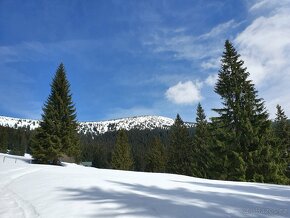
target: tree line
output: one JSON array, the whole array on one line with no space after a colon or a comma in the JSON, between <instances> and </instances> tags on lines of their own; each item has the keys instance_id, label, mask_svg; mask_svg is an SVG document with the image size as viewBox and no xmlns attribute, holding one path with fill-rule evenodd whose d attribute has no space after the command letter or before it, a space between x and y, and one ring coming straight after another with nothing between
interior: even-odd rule
<instances>
[{"instance_id":1,"label":"tree line","mask_svg":"<svg viewBox=\"0 0 290 218\"><path fill-rule=\"evenodd\" d=\"M40 163L59 164L59 161L65 159L77 162L84 160L93 162L93 166L107 168L156 172L166 172L212 179L261 182L284 184L289 184L290 172L289 168L290 158L290 127L287 116L281 106L277 105L276 119L272 122L266 109L264 100L260 98L253 82L249 79L249 75L243 61L231 42L226 40L218 77L214 90L220 97L222 105L220 108L213 108L218 116L207 119L201 104L199 102L196 113L195 129L188 129L178 114L173 125L169 130L138 130L111 132L99 136L91 135L77 135L76 112L70 92L70 86L67 80L63 64L60 65L51 85L51 92L44 106L40 127L32 135L29 140L29 148L35 159Z\"/></svg>"}]
</instances>

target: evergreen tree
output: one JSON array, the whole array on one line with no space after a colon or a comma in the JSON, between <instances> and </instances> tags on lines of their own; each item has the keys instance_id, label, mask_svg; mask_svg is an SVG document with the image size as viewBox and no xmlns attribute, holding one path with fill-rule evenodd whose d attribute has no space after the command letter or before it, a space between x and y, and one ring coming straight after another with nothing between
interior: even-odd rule
<instances>
[{"instance_id":1,"label":"evergreen tree","mask_svg":"<svg viewBox=\"0 0 290 218\"><path fill-rule=\"evenodd\" d=\"M223 108L213 110L219 114L219 117L213 118L214 126L220 129L216 135L216 139L221 145L223 153L225 165L224 166L229 179L234 180L244 180L242 179L253 180L255 178L267 176L264 171L266 163L266 168L270 168L271 164L262 162L263 158L268 159L271 154L271 149L268 137L270 130L270 122L268 119L268 114L265 109L263 99L259 98L252 81L248 79L249 75L244 66L244 62L240 60L240 56L228 39L225 43L225 49L221 61L222 63L217 83L215 87L215 92L221 96ZM269 150L269 152L264 151Z\"/></svg>"},{"instance_id":2,"label":"evergreen tree","mask_svg":"<svg viewBox=\"0 0 290 218\"><path fill-rule=\"evenodd\" d=\"M245 175L246 177L246 164L240 154L232 150L228 150L226 153L226 157L225 159L224 166L227 171L227 175L226 176L227 180L236 181L244 181L246 180Z\"/></svg>"},{"instance_id":3,"label":"evergreen tree","mask_svg":"<svg viewBox=\"0 0 290 218\"><path fill-rule=\"evenodd\" d=\"M7 129L4 127L0 126L0 152L5 153L7 153L8 143L8 136Z\"/></svg>"},{"instance_id":4,"label":"evergreen tree","mask_svg":"<svg viewBox=\"0 0 290 218\"><path fill-rule=\"evenodd\" d=\"M224 145L225 136L224 132L222 128L220 128L221 124L214 121L214 118L210 118L212 119L212 121L209 125L209 129L211 133L212 139L212 143L210 147L211 154L212 156L211 163L209 169L209 174L208 178L213 179L227 180L227 174L228 176L227 167L228 163L225 144Z\"/></svg>"},{"instance_id":5,"label":"evergreen tree","mask_svg":"<svg viewBox=\"0 0 290 218\"><path fill-rule=\"evenodd\" d=\"M274 123L274 132L276 137L279 142L279 144L281 152L281 158L284 158L288 156L288 149L290 146L290 127L287 116L286 116L284 111L280 105L277 105L277 110L276 117Z\"/></svg>"},{"instance_id":6,"label":"evergreen tree","mask_svg":"<svg viewBox=\"0 0 290 218\"><path fill-rule=\"evenodd\" d=\"M275 138L276 145L275 147L277 150L277 160L276 158L277 164L281 165L281 170L280 172L287 175L289 180L290 176L290 168L289 170L290 162L290 156L289 152L290 146L290 125L284 111L280 105L277 105L277 111L276 116L273 127Z\"/></svg>"},{"instance_id":7,"label":"evergreen tree","mask_svg":"<svg viewBox=\"0 0 290 218\"><path fill-rule=\"evenodd\" d=\"M112 156L112 168L116 169L125 170L132 170L133 168L133 160L131 148L128 141L128 137L125 130L120 130L118 133L116 143Z\"/></svg>"},{"instance_id":8,"label":"evergreen tree","mask_svg":"<svg viewBox=\"0 0 290 218\"><path fill-rule=\"evenodd\" d=\"M102 146L96 145L98 146L94 146L94 150L92 158L92 165L93 167L102 168L106 168L108 166L107 159L107 155L104 148Z\"/></svg>"},{"instance_id":9,"label":"evergreen tree","mask_svg":"<svg viewBox=\"0 0 290 218\"><path fill-rule=\"evenodd\" d=\"M61 158L65 156L72 157L77 163L79 160L79 142L77 130L78 125L76 119L76 110L72 100L72 96L70 93L70 85L66 76L64 65L61 63L57 70L51 85L51 92L43 108L42 120L39 127L36 132L31 148L33 157L40 163L47 163L58 164Z\"/></svg>"},{"instance_id":10,"label":"evergreen tree","mask_svg":"<svg viewBox=\"0 0 290 218\"><path fill-rule=\"evenodd\" d=\"M208 123L206 119L206 116L202 107L200 103L199 103L197 107L196 118L196 124L195 133L193 139L193 176L205 178L209 178L209 170L211 163L211 159L213 158L209 148L212 142L211 141L211 136Z\"/></svg>"},{"instance_id":11,"label":"evergreen tree","mask_svg":"<svg viewBox=\"0 0 290 218\"><path fill-rule=\"evenodd\" d=\"M188 175L191 176L192 174L192 152L190 140L188 131L184 123L178 113L175 121L170 130L170 145L168 155L168 159L167 168L168 172L178 174Z\"/></svg>"},{"instance_id":12,"label":"evergreen tree","mask_svg":"<svg viewBox=\"0 0 290 218\"><path fill-rule=\"evenodd\" d=\"M165 148L160 139L160 137L155 137L154 142L153 140L152 146L149 151L146 157L146 170L150 172L165 172L166 164L166 159Z\"/></svg>"}]
</instances>

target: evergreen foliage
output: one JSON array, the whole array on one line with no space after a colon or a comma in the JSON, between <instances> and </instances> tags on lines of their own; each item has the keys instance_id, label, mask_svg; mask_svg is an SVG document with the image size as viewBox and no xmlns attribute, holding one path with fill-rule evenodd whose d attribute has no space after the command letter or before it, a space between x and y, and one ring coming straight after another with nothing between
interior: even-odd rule
<instances>
[{"instance_id":1,"label":"evergreen foliage","mask_svg":"<svg viewBox=\"0 0 290 218\"><path fill-rule=\"evenodd\" d=\"M277 163L278 164L279 164L281 168L280 171L288 177L288 182L289 184L290 174L290 168L289 170L290 162L290 153L289 155L290 149L290 125L284 111L280 105L277 105L276 109L277 107L276 117L274 121L273 128L275 139L275 147L277 151L276 159Z\"/></svg>"},{"instance_id":2,"label":"evergreen foliage","mask_svg":"<svg viewBox=\"0 0 290 218\"><path fill-rule=\"evenodd\" d=\"M154 141L152 142L152 146L147 154L146 159L146 171L153 172L165 172L166 166L166 153L165 148L160 139L160 137L155 137Z\"/></svg>"},{"instance_id":3,"label":"evergreen foliage","mask_svg":"<svg viewBox=\"0 0 290 218\"><path fill-rule=\"evenodd\" d=\"M112 157L112 168L122 170L133 170L133 160L131 148L128 141L128 137L125 130L120 130L118 133L117 138L116 145L113 152Z\"/></svg>"},{"instance_id":4,"label":"evergreen foliage","mask_svg":"<svg viewBox=\"0 0 290 218\"><path fill-rule=\"evenodd\" d=\"M0 152L5 153L9 152L10 154L19 155L23 156L25 152L29 152L28 143L31 137L32 133L29 129L25 128L21 128L15 129L7 127L4 127L0 126Z\"/></svg>"},{"instance_id":5,"label":"evergreen foliage","mask_svg":"<svg viewBox=\"0 0 290 218\"><path fill-rule=\"evenodd\" d=\"M232 150L228 150L230 151L227 151L225 159L224 166L227 172L226 179L232 181L245 181L246 171L246 164L240 154Z\"/></svg>"},{"instance_id":6,"label":"evergreen foliage","mask_svg":"<svg viewBox=\"0 0 290 218\"><path fill-rule=\"evenodd\" d=\"M168 156L167 169L169 173L181 174L186 175L192 175L192 150L188 130L184 124L184 123L179 115L178 113L174 123L171 128L170 133L170 143L168 151Z\"/></svg>"},{"instance_id":7,"label":"evergreen foliage","mask_svg":"<svg viewBox=\"0 0 290 218\"><path fill-rule=\"evenodd\" d=\"M209 123L209 128L211 133L212 139L212 143L210 147L210 150L213 157L211 160L211 163L209 169L208 178L213 179L227 180L227 169L226 167L228 162L226 152L226 148L223 141L225 139L224 136L223 129L222 129L218 127L222 124L215 122L211 121L213 122Z\"/></svg>"},{"instance_id":8,"label":"evergreen foliage","mask_svg":"<svg viewBox=\"0 0 290 218\"><path fill-rule=\"evenodd\" d=\"M290 146L290 124L289 124L287 116L286 116L284 111L280 105L277 105L277 110L276 117L274 123L274 131L277 142L278 141L281 152L282 151L280 155L281 159L289 158L289 154L288 154Z\"/></svg>"},{"instance_id":9,"label":"evergreen foliage","mask_svg":"<svg viewBox=\"0 0 290 218\"><path fill-rule=\"evenodd\" d=\"M0 127L0 129L3 131L0 131L0 152L2 153L6 153L8 148L8 134L5 128L6 127Z\"/></svg>"},{"instance_id":10,"label":"evergreen foliage","mask_svg":"<svg viewBox=\"0 0 290 218\"><path fill-rule=\"evenodd\" d=\"M93 153L92 164L93 167L103 168L107 168L108 164L109 165L107 156L106 149L102 146L97 145L94 149Z\"/></svg>"},{"instance_id":11,"label":"evergreen foliage","mask_svg":"<svg viewBox=\"0 0 290 218\"><path fill-rule=\"evenodd\" d=\"M195 133L193 137L193 164L192 168L193 172L193 176L205 178L209 178L209 169L211 165L211 161L213 158L212 154L210 150L210 147L212 143L212 139L205 113L200 103L198 103L196 114L196 123Z\"/></svg>"},{"instance_id":12,"label":"evergreen foliage","mask_svg":"<svg viewBox=\"0 0 290 218\"><path fill-rule=\"evenodd\" d=\"M244 178L248 180L255 180L254 178L262 177L266 176L264 170L264 165L266 164L268 169L272 162L263 163L262 159L269 159L269 153L264 151L268 149L271 153L271 147L269 147L269 141L268 137L270 130L270 122L268 119L268 114L264 106L264 102L258 95L253 83L248 79L249 75L244 66L244 62L240 60L240 56L228 39L225 43L225 49L221 61L222 63L217 83L215 87L215 92L221 96L223 108L213 110L220 115L212 119L216 127L220 129L216 135L216 139L221 145L223 153L218 155L222 155L225 163L224 168L227 173L227 179L236 180L243 180Z\"/></svg>"},{"instance_id":13,"label":"evergreen foliage","mask_svg":"<svg viewBox=\"0 0 290 218\"><path fill-rule=\"evenodd\" d=\"M40 163L45 163L58 164L60 160L63 156L68 156L73 158L77 163L79 160L79 141L77 131L76 110L72 100L72 96L70 93L70 85L66 76L64 65L61 63L57 70L51 85L51 92L43 108L42 120L33 140L31 149L33 157Z\"/></svg>"}]
</instances>

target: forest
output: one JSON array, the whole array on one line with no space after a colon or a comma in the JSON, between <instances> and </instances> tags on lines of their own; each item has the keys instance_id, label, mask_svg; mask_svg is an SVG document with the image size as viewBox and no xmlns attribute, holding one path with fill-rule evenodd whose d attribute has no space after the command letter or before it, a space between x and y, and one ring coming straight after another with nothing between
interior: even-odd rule
<instances>
[{"instance_id":1,"label":"forest","mask_svg":"<svg viewBox=\"0 0 290 218\"><path fill-rule=\"evenodd\" d=\"M188 129L178 113L174 123L169 129L142 130L134 129L129 131L121 130L117 132L108 132L101 135L77 134L76 110L73 104L63 64L59 66L51 86L51 92L44 106L40 127L34 131L27 129L13 129L6 127L0 127L0 148L3 153L8 149L9 153L21 155L25 152L31 153L38 163L48 163L57 165L63 157L69 157L75 162L92 161L93 167L140 171L173 173L204 178L237 181L262 182L281 184L290 184L290 123L282 107L277 105L275 120L270 120L268 112L265 106L265 101L260 98L253 82L249 79L249 75L243 61L231 42L227 40L221 60L221 66L214 90L220 97L223 107L212 109L217 113L216 117L207 118L202 105L198 104L196 114L195 127Z\"/></svg>"}]
</instances>

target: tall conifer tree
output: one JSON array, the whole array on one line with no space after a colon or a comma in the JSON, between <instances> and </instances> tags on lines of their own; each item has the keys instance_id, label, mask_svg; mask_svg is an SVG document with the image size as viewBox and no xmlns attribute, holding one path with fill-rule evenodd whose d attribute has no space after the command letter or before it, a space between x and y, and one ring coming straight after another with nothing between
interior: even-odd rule
<instances>
[{"instance_id":1,"label":"tall conifer tree","mask_svg":"<svg viewBox=\"0 0 290 218\"><path fill-rule=\"evenodd\" d=\"M167 168L168 172L173 173L187 175L191 176L192 174L192 149L189 137L188 129L186 127L178 113L175 121L170 130L170 146L168 150L168 159Z\"/></svg>"},{"instance_id":2,"label":"tall conifer tree","mask_svg":"<svg viewBox=\"0 0 290 218\"><path fill-rule=\"evenodd\" d=\"M120 130L118 133L116 143L112 156L112 168L122 170L133 170L133 159L132 154L131 147L129 143L127 134L125 130Z\"/></svg>"},{"instance_id":3,"label":"tall conifer tree","mask_svg":"<svg viewBox=\"0 0 290 218\"><path fill-rule=\"evenodd\" d=\"M249 74L244 64L239 55L231 43L227 40L225 43L225 49L221 61L222 62L217 83L215 87L215 92L221 96L223 107L219 109L212 109L220 115L217 117L213 118L214 125L221 130L217 136L218 141L222 143L223 147L225 164L224 167L227 171L228 179L235 180L251 180L264 181L268 180L265 170L269 172L272 167L271 163L264 161L269 159L271 148L269 144L268 136L270 129L270 122L268 119L268 114L264 106L264 102L258 95L253 83L249 78Z\"/></svg>"},{"instance_id":4,"label":"tall conifer tree","mask_svg":"<svg viewBox=\"0 0 290 218\"><path fill-rule=\"evenodd\" d=\"M43 108L42 120L33 140L31 148L33 157L40 163L46 163L59 164L60 159L65 156L73 157L77 163L79 160L79 142L77 130L78 126L76 119L76 110L72 100L72 96L70 92L70 85L67 79L64 65L61 63L58 68L51 84L51 92Z\"/></svg>"},{"instance_id":5,"label":"tall conifer tree","mask_svg":"<svg viewBox=\"0 0 290 218\"><path fill-rule=\"evenodd\" d=\"M5 153L7 153L8 143L8 135L7 131L5 127L0 126L0 131L1 129L0 134L0 152Z\"/></svg>"},{"instance_id":6,"label":"tall conifer tree","mask_svg":"<svg viewBox=\"0 0 290 218\"><path fill-rule=\"evenodd\" d=\"M153 141L150 149L146 157L146 170L150 172L165 172L166 164L166 157L165 148L160 139L160 137L155 137Z\"/></svg>"},{"instance_id":7,"label":"tall conifer tree","mask_svg":"<svg viewBox=\"0 0 290 218\"><path fill-rule=\"evenodd\" d=\"M290 149L290 125L287 116L286 116L284 111L280 105L277 105L277 109L276 116L273 126L274 126L273 130L274 130L275 139L277 152L277 160L276 158L277 163L281 168L280 174L285 174L288 178L288 182L289 184L290 174L290 168L289 170L290 162L290 153L289 155ZM287 181L284 182L287 183Z\"/></svg>"},{"instance_id":8,"label":"tall conifer tree","mask_svg":"<svg viewBox=\"0 0 290 218\"><path fill-rule=\"evenodd\" d=\"M202 107L200 103L199 103L197 107L196 116L196 121L195 132L193 138L193 176L201 177L204 178L208 178L209 176L209 170L211 163L210 163L212 158L213 158L210 151L211 140L211 136L208 123L206 119L206 116Z\"/></svg>"}]
</instances>

